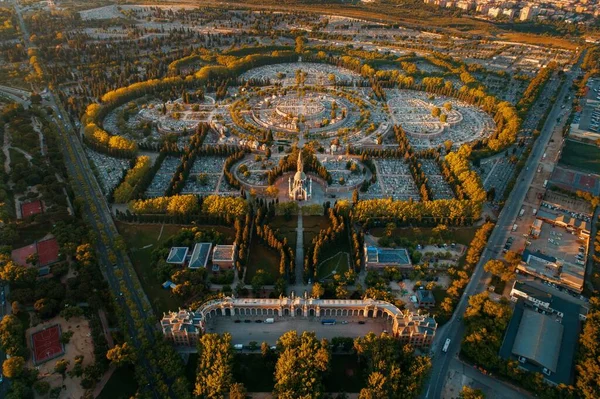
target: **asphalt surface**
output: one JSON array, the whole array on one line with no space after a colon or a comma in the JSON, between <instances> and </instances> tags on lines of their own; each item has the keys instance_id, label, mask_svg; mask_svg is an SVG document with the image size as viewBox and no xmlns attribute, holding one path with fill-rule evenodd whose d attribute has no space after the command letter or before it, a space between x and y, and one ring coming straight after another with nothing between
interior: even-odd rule
<instances>
[{"instance_id":1,"label":"asphalt surface","mask_svg":"<svg viewBox=\"0 0 600 399\"><path fill-rule=\"evenodd\" d=\"M321 325L322 318L312 317L308 318L300 317L293 317L277 318L275 322L271 324L254 322L258 319L263 320L271 316L266 315L259 317L253 316L238 315L234 316L214 316L207 321L208 332L222 334L228 332L232 337L232 344L239 344L248 345L253 341L259 343L266 342L270 345L275 345L280 337L288 331L295 330L300 334L305 331L314 331L318 339L332 339L336 337L349 337L353 338L365 336L371 331L378 335L385 331L391 331L392 323L383 318L345 317L335 316L331 318L336 320L336 325ZM359 324L358 321L364 321L364 324ZM342 325L342 320L348 323Z\"/></svg>"},{"instance_id":2,"label":"asphalt surface","mask_svg":"<svg viewBox=\"0 0 600 399\"><path fill-rule=\"evenodd\" d=\"M56 99L54 93L50 92L46 96L46 100L54 110L56 117L48 118L59 127L59 132L62 138L66 166L70 177L75 183L72 188L88 201L83 208L84 215L91 229L96 233L97 239L95 243L100 267L118 304L126 319L128 330L122 333L128 334L135 347L141 350L142 345L141 336L151 345L155 340L156 327L153 323L152 309L146 296L143 292L136 275L131 275L132 266L129 258L116 248L114 244L118 234L108 207L86 157L78 135L68 119L68 114ZM147 358L142 355L144 351L142 348L138 361L143 367L149 384L145 389L153 398L161 398L155 386L157 375L169 386L170 380L164 376L160 376L153 368ZM32 48L27 29L22 17L20 8L16 0L12 1L18 18L26 48ZM139 314L144 323L137 326L133 316L134 312ZM117 261L114 266L108 256L112 251L117 257ZM131 308L125 297L131 298L133 308ZM106 237L107 245L100 237ZM171 390L169 397L174 396ZM125 296L122 291L127 291Z\"/></svg>"},{"instance_id":3,"label":"asphalt surface","mask_svg":"<svg viewBox=\"0 0 600 399\"><path fill-rule=\"evenodd\" d=\"M526 163L526 167L521 171L514 188L507 200L478 263L450 321L437 334L436 341L432 347L433 355L430 379L425 387L422 397L435 399L441 398L450 362L457 357L460 350L460 345L465 329L462 318L468 305L469 297L485 290L489 274L483 270L483 266L488 260L493 259L500 253L519 211L536 172L535 165L539 163L557 122L556 120L561 111L561 106L574 78L579 72L579 64L568 73L550 113ZM446 355L437 349L448 338L452 339ZM507 398L513 395L511 386L503 385ZM551 79L559 79L556 75Z\"/></svg>"}]
</instances>

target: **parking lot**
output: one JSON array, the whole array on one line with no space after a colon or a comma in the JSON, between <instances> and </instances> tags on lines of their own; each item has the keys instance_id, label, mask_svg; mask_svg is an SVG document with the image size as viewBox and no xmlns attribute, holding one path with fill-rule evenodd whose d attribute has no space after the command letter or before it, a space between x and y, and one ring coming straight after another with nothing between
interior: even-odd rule
<instances>
[{"instance_id":1,"label":"parking lot","mask_svg":"<svg viewBox=\"0 0 600 399\"><path fill-rule=\"evenodd\" d=\"M335 337L349 337L353 338L366 335L370 332L380 334L385 330L392 331L392 324L383 318L345 317L335 317L336 325L322 325L321 322L324 318L311 317L307 318L301 317L294 318L290 317L277 318L273 324L256 323L256 320L264 320L267 316L258 318L240 315L232 317L226 316L216 316L207 320L207 331L211 333L230 333L234 344L248 345L252 341L259 343L266 342L270 345L274 345L280 336L291 330L295 330L300 334L304 331L313 331L319 339L325 338L329 340ZM365 322L365 324L359 324L359 320ZM347 324L341 324L346 320Z\"/></svg>"}]
</instances>

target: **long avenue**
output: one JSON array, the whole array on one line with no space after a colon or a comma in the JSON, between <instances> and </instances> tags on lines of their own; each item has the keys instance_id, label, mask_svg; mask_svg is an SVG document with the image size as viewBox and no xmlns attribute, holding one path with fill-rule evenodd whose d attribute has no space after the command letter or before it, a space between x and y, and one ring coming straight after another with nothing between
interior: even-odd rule
<instances>
[{"instance_id":1,"label":"long avenue","mask_svg":"<svg viewBox=\"0 0 600 399\"><path fill-rule=\"evenodd\" d=\"M145 339L150 343L154 341L156 329L152 322L152 310L149 302L141 287L136 275L132 271L131 262L127 255L116 247L118 234L108 207L86 157L76 131L68 119L68 115L53 93L49 92L47 99L50 103L57 118L53 120L59 128L59 132L63 139L64 158L71 181L76 183L72 187L86 202L83 208L86 220L97 236L96 244L97 252L102 271L109 284L112 293L125 317L129 335L133 344L139 349L143 344L138 334L139 328L133 315L138 314L143 321L143 330ZM156 398L160 397L156 390L156 383L155 379L156 371L152 367L147 359L142 356L140 362L144 367L149 393ZM13 3L27 49L31 47L27 30L18 4L16 0ZM115 254L116 260L111 260L110 254Z\"/></svg>"},{"instance_id":2,"label":"long avenue","mask_svg":"<svg viewBox=\"0 0 600 399\"><path fill-rule=\"evenodd\" d=\"M579 63L567 74L541 132L535 143L524 168L521 172L514 187L499 216L498 220L471 278L458 304L452 317L444 328L444 332L435 338L437 342L443 342L448 338L452 341L446 355L438 351L434 353L430 378L423 395L425 399L433 399L442 398L442 394L451 361L457 357L460 350L460 345L465 329L462 319L468 305L468 299L472 296L485 290L489 274L484 272L483 265L488 261L495 258L500 253L520 209L523 201L532 182L536 169L535 165L539 163L557 122L557 118L561 111L561 107L574 79L579 73ZM523 393L518 393L506 386L503 397L523 397Z\"/></svg>"}]
</instances>

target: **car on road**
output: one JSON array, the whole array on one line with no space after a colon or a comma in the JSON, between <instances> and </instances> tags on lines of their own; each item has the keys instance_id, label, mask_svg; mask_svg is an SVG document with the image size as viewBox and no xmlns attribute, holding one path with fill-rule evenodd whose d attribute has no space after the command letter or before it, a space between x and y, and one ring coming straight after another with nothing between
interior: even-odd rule
<instances>
[{"instance_id":1,"label":"car on road","mask_svg":"<svg viewBox=\"0 0 600 399\"><path fill-rule=\"evenodd\" d=\"M255 323L263 323L263 321L259 319L255 320Z\"/></svg>"},{"instance_id":2,"label":"car on road","mask_svg":"<svg viewBox=\"0 0 600 399\"><path fill-rule=\"evenodd\" d=\"M341 324L348 324L348 321L341 321Z\"/></svg>"},{"instance_id":3,"label":"car on road","mask_svg":"<svg viewBox=\"0 0 600 399\"><path fill-rule=\"evenodd\" d=\"M361 320L362 321L360 321L357 323L363 325L367 322Z\"/></svg>"},{"instance_id":4,"label":"car on road","mask_svg":"<svg viewBox=\"0 0 600 399\"><path fill-rule=\"evenodd\" d=\"M241 323L241 320L235 320L234 323Z\"/></svg>"},{"instance_id":5,"label":"car on road","mask_svg":"<svg viewBox=\"0 0 600 399\"><path fill-rule=\"evenodd\" d=\"M252 321L248 319L244 320L244 323L251 323Z\"/></svg>"}]
</instances>

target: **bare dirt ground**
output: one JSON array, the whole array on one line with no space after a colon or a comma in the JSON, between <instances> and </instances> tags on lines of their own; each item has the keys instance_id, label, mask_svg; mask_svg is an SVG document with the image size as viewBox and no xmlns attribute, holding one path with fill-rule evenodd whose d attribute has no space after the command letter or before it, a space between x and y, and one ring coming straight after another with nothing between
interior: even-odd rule
<instances>
[{"instance_id":1,"label":"bare dirt ground","mask_svg":"<svg viewBox=\"0 0 600 399\"><path fill-rule=\"evenodd\" d=\"M60 324L63 333L69 331L73 331L73 335L68 344L65 345L65 353L61 356L48 361L36 367L39 371L39 377L50 384L51 387L64 386L59 398L70 399L74 399L81 398L86 391L80 386L81 378L75 377L73 378L67 375L63 381L61 374L54 373L54 366L58 360L64 359L70 362L67 371L72 370L77 356L83 356L83 360L82 365L84 368L94 362L93 345L89 323L85 318L72 318L68 321L61 317L56 317L39 324L27 330L26 334L28 347L32 351L30 338L31 334L53 325ZM34 368L33 361L31 357L27 362L26 366L30 368ZM37 399L42 397L36 394Z\"/></svg>"}]
</instances>

